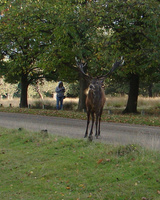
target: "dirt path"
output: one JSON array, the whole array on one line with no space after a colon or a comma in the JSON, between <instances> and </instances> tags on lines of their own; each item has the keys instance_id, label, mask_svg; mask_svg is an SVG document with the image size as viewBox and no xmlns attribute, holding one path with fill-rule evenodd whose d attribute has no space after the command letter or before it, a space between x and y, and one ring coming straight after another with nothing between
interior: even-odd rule
<instances>
[{"instance_id":1,"label":"dirt path","mask_svg":"<svg viewBox=\"0 0 160 200\"><path fill-rule=\"evenodd\" d=\"M86 121L84 120L73 119L53 117L25 114L10 113L6 113L0 112L0 126L3 127L15 129L22 128L33 131L39 131L47 129L49 133L64 136L78 138L83 138L85 130L86 125ZM123 124L117 123L113 123L101 122L101 138L97 140L95 139L93 140L115 145L120 144L139 144L146 147L151 149L160 150L160 127L156 127L137 125Z\"/></svg>"}]
</instances>

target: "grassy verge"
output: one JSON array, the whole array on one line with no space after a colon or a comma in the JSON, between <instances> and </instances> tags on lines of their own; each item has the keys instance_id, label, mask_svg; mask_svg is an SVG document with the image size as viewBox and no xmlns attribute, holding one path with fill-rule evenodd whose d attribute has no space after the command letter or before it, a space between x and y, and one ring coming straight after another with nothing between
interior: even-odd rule
<instances>
[{"instance_id":1,"label":"grassy verge","mask_svg":"<svg viewBox=\"0 0 160 200\"><path fill-rule=\"evenodd\" d=\"M0 182L0 193L1 199L6 200L10 199L15 200L21 199L38 200L55 199L74 200L84 200L88 199L97 200L122 200L126 199L139 200L160 199L160 175L159 171L160 165L160 161L159 152L150 151L134 145L130 145L118 147L81 140L58 137L49 135L45 137L39 133L31 133L24 130L19 131L15 130L9 130L0 128L0 159L1 163L0 168L1 175Z\"/></svg>"},{"instance_id":2,"label":"grassy verge","mask_svg":"<svg viewBox=\"0 0 160 200\"><path fill-rule=\"evenodd\" d=\"M107 110L104 110L102 117L102 121L111 122L124 123L137 124L153 126L160 126L160 118L159 114L155 115L152 114L148 111L149 112L144 115L138 114L133 114L123 115L122 116L121 111L122 110L114 111L115 114L108 114ZM69 118L80 119L86 119L86 113L75 111L64 110L62 111L53 110L41 109L24 109L20 108L0 107L0 112L5 112L24 113L28 114L41 115L52 116ZM159 111L160 110L156 111L159 112Z\"/></svg>"}]
</instances>

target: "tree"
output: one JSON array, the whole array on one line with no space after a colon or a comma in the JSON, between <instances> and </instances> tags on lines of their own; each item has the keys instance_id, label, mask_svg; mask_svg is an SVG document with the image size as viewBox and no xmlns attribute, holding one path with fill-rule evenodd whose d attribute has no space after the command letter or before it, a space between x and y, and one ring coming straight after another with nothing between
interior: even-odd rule
<instances>
[{"instance_id":1,"label":"tree","mask_svg":"<svg viewBox=\"0 0 160 200\"><path fill-rule=\"evenodd\" d=\"M113 20L112 28L113 32L114 32L112 36L116 42L115 44L115 49L121 51L125 57L126 66L123 72L123 78L126 74L126 78L130 81L130 86L128 100L126 108L122 113L137 113L137 104L139 89L139 83L140 79L150 80L150 82L158 80L160 69L159 56L159 49L160 29L159 23L160 19L159 12L160 14L160 9L158 1L154 0L147 0L143 1L139 0L140 1L120 1L116 4L112 4L110 10L115 10L115 16L111 16Z\"/></svg>"},{"instance_id":2,"label":"tree","mask_svg":"<svg viewBox=\"0 0 160 200\"><path fill-rule=\"evenodd\" d=\"M58 15L56 22L57 25L53 32L52 36L50 38L51 43L51 47L47 50L46 55L46 61L52 63L50 66L54 65L57 70L59 78L63 79L66 81L74 81L77 79L80 81L79 110L85 109L85 97L84 92L88 86L88 84L78 71L75 61L75 56L82 62L86 63L86 68L85 70L93 76L101 75L106 73L109 69L114 61L116 57L112 51L112 47L110 43L110 39L111 35L109 25L107 29L106 23L110 25L110 18L106 19L104 24L102 20L105 14L106 6L105 6L105 1L94 1L92 2L86 1L79 3L76 1L61 1L58 7L58 3L54 11L54 15ZM50 15L45 17L47 24L54 25L52 20L54 17ZM106 26L104 30L105 24Z\"/></svg>"},{"instance_id":3,"label":"tree","mask_svg":"<svg viewBox=\"0 0 160 200\"><path fill-rule=\"evenodd\" d=\"M45 35L41 30L41 34L39 28L45 29L45 24L40 16L41 16L41 5L36 1L33 2L25 0L27 1L10 1L10 3L6 4L6 11L1 19L1 23L0 27L1 37L0 47L1 49L1 57L6 55L9 57L9 61L5 63L5 65L1 67L1 74L3 73L7 82L14 83L21 82L21 94L20 107L28 107L27 97L28 85L44 77L44 71L40 65L39 55L43 52L44 47L50 42L46 40Z\"/></svg>"},{"instance_id":4,"label":"tree","mask_svg":"<svg viewBox=\"0 0 160 200\"><path fill-rule=\"evenodd\" d=\"M129 96L127 106L124 112L137 112L137 105L139 90L139 81L142 79L146 79L155 80L155 78L159 72L159 60L158 56L159 52L159 10L158 1L141 0L137 1L100 1L85 1L82 3L76 3L73 1L68 4L65 1L64 4L58 12L61 15L58 21L59 29L57 26L55 35L59 36L55 48L51 50L54 56L54 63L58 63L57 70L63 74L64 69L69 69L73 72L74 58L76 55L81 61L86 63L86 70L93 76L103 73L106 73L108 69L117 57L124 54L126 66L118 74L130 82ZM84 95L84 91L87 86L83 78L80 77L80 98L79 109L83 109L85 100ZM65 68L68 64L69 68Z\"/></svg>"},{"instance_id":5,"label":"tree","mask_svg":"<svg viewBox=\"0 0 160 200\"><path fill-rule=\"evenodd\" d=\"M95 76L107 73L115 59L123 54L125 58L126 67L123 67L123 71L119 70L118 75L131 81L130 87L134 86L134 89L130 88L130 95L134 91L136 85L135 100L129 97L128 101L133 100L132 103L128 103L128 108L127 112L136 112L137 106L138 91L139 85L139 79L145 78L149 80L158 79L159 75L159 68L155 67L159 65L159 20L159 10L158 1L153 0L125 1L108 1L104 0L94 1L79 1L69 0L59 1L61 0L36 1L32 2L28 0L22 2L17 0L10 3L5 14L2 18L0 27L2 40L0 43L1 53L3 56L8 54L11 61L0 67L6 71L5 76L7 81L12 82L21 82L22 87L21 96L21 107L27 107L27 89L29 84L44 76L49 78L56 74L54 79L72 82L76 80L80 80L80 98L79 109L84 109L84 91L88 85L80 75L76 66L75 57L82 61L80 62L86 63L86 71L93 76ZM129 106L134 103L134 110Z\"/></svg>"}]
</instances>

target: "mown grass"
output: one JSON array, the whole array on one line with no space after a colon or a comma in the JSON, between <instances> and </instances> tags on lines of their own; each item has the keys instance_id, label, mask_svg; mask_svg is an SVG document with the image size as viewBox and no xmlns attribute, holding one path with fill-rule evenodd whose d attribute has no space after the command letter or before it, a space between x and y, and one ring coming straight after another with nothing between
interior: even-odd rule
<instances>
[{"instance_id":1,"label":"mown grass","mask_svg":"<svg viewBox=\"0 0 160 200\"><path fill-rule=\"evenodd\" d=\"M127 199L136 200L155 200L160 199L160 161L159 152L147 150L133 144L125 146L114 146L81 140L66 138L50 135L45 137L40 133L34 133L23 130L8 130L0 127L0 171L1 175L0 182L0 193L1 199L6 200L10 199L17 200L21 199L30 200L44 200L48 199L69 200L84 200L88 199L95 200L129 200Z\"/></svg>"}]
</instances>

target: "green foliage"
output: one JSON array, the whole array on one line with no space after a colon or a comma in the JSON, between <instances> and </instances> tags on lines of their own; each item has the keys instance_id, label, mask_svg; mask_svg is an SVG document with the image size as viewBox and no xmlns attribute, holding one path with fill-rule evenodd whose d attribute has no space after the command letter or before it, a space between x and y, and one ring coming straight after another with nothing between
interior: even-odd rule
<instances>
[{"instance_id":1,"label":"green foliage","mask_svg":"<svg viewBox=\"0 0 160 200\"><path fill-rule=\"evenodd\" d=\"M90 74L95 75L99 74L104 73L110 68L110 64L113 60L111 48L111 45L109 45L109 34L105 34L105 32L109 32L109 29L104 29L103 19L105 11L104 2L102 1L86 4L86 6L78 2L72 4L69 0L67 3L63 4L62 2L56 7L55 12L57 12L59 16L56 20L58 25L53 31L53 34L51 40L54 45L54 48L50 48L48 52L46 52L46 58L47 62L51 62L57 69L59 76L66 80L74 80L78 78L75 67L75 56L87 63L88 70ZM50 20L55 17L48 16L51 17L46 19L53 25L53 21ZM108 18L108 24L111 22ZM107 62L107 67L105 66Z\"/></svg>"},{"instance_id":2,"label":"green foliage","mask_svg":"<svg viewBox=\"0 0 160 200\"><path fill-rule=\"evenodd\" d=\"M28 199L32 200L45 199L93 199L97 200L102 199L134 199L159 199L160 192L159 189L159 183L160 179L159 170L160 161L159 156L159 152L150 151L138 146L132 145L118 147L92 142L92 143L82 140L72 139L49 135L42 135L42 133L33 133L22 130L9 130L1 128L0 153L1 167L0 165L1 175L0 183L1 191L1 198L5 200L11 199L15 200L20 199Z\"/></svg>"},{"instance_id":3,"label":"green foliage","mask_svg":"<svg viewBox=\"0 0 160 200\"><path fill-rule=\"evenodd\" d=\"M2 78L0 78L0 96L3 97L13 98L13 96L17 89L17 84L9 84L3 81L5 80Z\"/></svg>"},{"instance_id":4,"label":"green foliage","mask_svg":"<svg viewBox=\"0 0 160 200\"><path fill-rule=\"evenodd\" d=\"M154 1L150 0L143 1L139 0L140 1L126 1L117 3L112 5L110 9L114 9L114 16L110 12L110 16L115 18L113 18L115 22L112 27L114 34L112 35L116 42L114 44L114 48L119 50L125 57L126 66L124 70L122 75L130 73L137 73L143 77L143 79L151 81L156 81L155 78L159 80L156 74L160 72L159 63L160 62L159 57L159 45L158 41L160 37L159 21L159 13L160 9L158 1Z\"/></svg>"},{"instance_id":5,"label":"green foliage","mask_svg":"<svg viewBox=\"0 0 160 200\"><path fill-rule=\"evenodd\" d=\"M2 25L0 28L2 33L1 51L4 51L8 55L10 60L7 63L5 70L5 76L7 81L14 83L18 81L21 81L22 75L27 75L29 81L33 80L33 77L38 75L39 70L34 67L35 62L35 57L37 57L38 51L40 47L40 38L37 34L37 32L35 29L37 21L34 14L36 14L36 9L35 4L31 5L28 0L28 2L19 3L16 1L9 5L11 5L5 13L3 18L1 20Z\"/></svg>"},{"instance_id":6,"label":"green foliage","mask_svg":"<svg viewBox=\"0 0 160 200\"><path fill-rule=\"evenodd\" d=\"M7 81L14 83L22 81L27 83L26 87L31 83L35 83L37 79L45 77L49 80L61 80L69 82L73 82L79 79L79 75L75 63L75 56L87 63L87 71L93 76L105 74L109 71L113 62L122 54L125 58L125 65L122 69L118 70L116 75L112 77L113 80L122 81L128 81L130 73L138 73L147 83L154 82L159 82L160 67L159 66L159 50L160 28L159 10L160 12L159 2L154 0L122 1L107 1L103 0L97 1L75 1L71 0L63 1L59 0L51 1L37 0L33 1L27 0L23 1L20 0L16 1L5 1L2 6L4 15L1 19L1 23L0 27L1 35L0 47L1 53L1 59L0 74L4 74ZM9 55L10 61L5 63L2 59L5 55Z\"/></svg>"},{"instance_id":7,"label":"green foliage","mask_svg":"<svg viewBox=\"0 0 160 200\"><path fill-rule=\"evenodd\" d=\"M67 97L78 97L79 95L79 85L77 81L76 83L70 84L69 85L68 92L67 93Z\"/></svg>"},{"instance_id":8,"label":"green foliage","mask_svg":"<svg viewBox=\"0 0 160 200\"><path fill-rule=\"evenodd\" d=\"M1 56L5 56L5 55L9 56L9 60L5 64L5 66L0 68L1 73L5 76L6 81L12 83L16 83L21 82L21 101L20 105L23 107L27 107L27 93L28 85L35 82L39 79L44 78L44 70L40 64L40 60L39 56L43 53L44 47L49 44L49 37L48 39L42 29L45 29L45 25L43 17L43 9L41 9L41 5L39 1L31 1L28 0L24 1L8 1L5 6L8 9L4 10L4 15L1 19L1 23L0 27L1 33L1 40L0 44Z\"/></svg>"},{"instance_id":9,"label":"green foliage","mask_svg":"<svg viewBox=\"0 0 160 200\"><path fill-rule=\"evenodd\" d=\"M153 87L153 94L160 94L160 83L156 83L158 84L154 84Z\"/></svg>"}]
</instances>

